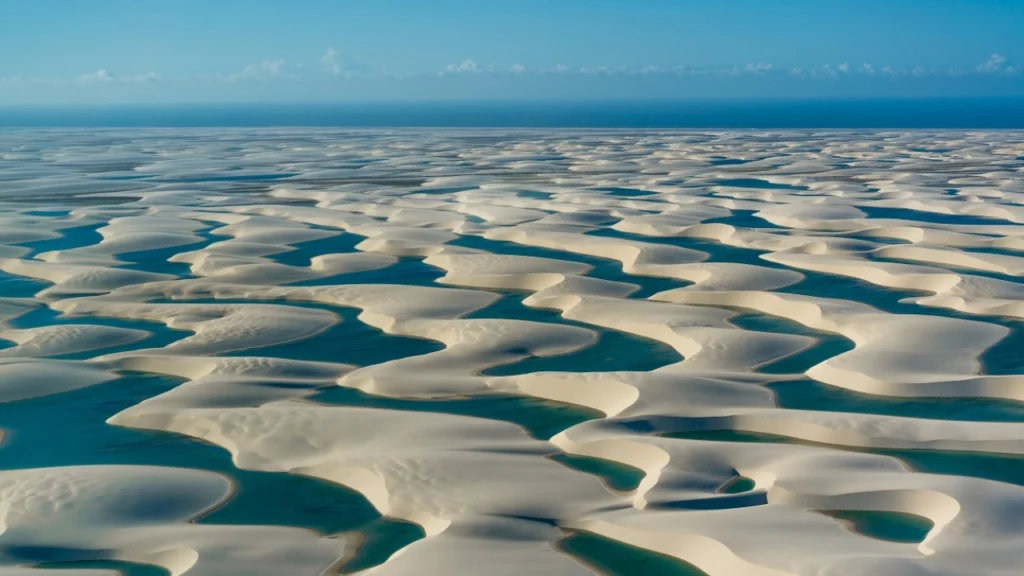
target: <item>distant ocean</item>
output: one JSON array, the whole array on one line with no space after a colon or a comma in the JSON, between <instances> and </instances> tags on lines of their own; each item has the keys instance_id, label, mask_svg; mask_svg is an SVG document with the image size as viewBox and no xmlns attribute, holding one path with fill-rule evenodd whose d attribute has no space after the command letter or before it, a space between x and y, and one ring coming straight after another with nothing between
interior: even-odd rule
<instances>
[{"instance_id":1,"label":"distant ocean","mask_svg":"<svg viewBox=\"0 0 1024 576\"><path fill-rule=\"evenodd\" d=\"M493 127L638 128L823 129L827 128L1024 129L1024 97L1000 98L813 100L622 101L614 102L494 102L290 104L136 105L73 107L0 107L0 127L264 127L279 126L362 127Z\"/></svg>"}]
</instances>

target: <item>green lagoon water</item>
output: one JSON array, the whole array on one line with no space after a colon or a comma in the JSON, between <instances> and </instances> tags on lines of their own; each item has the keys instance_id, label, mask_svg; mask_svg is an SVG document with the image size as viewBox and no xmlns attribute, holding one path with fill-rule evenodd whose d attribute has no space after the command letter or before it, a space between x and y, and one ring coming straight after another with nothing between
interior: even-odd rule
<instances>
[{"instance_id":1,"label":"green lagoon water","mask_svg":"<svg viewBox=\"0 0 1024 576\"><path fill-rule=\"evenodd\" d=\"M54 395L0 404L0 427L7 433L0 451L2 469L93 464L125 464L185 467L220 474L233 484L232 497L195 521L206 524L263 524L306 528L327 536L355 532L361 545L339 570L345 574L371 568L425 534L417 525L382 517L361 495L342 486L294 474L236 469L227 450L178 434L124 428L105 424L112 415L180 385L181 379L127 371L114 381ZM812 336L817 344L803 351L759 368L761 372L789 376L768 386L779 407L951 420L1005 422L1024 422L1024 403L984 399L896 398L867 395L825 385L802 374L819 362L852 349L852 342L839 335L814 330L778 317L738 310L730 322L742 329ZM541 371L649 371L683 360L675 350L657 341L562 318L558 311L532 308L522 303L529 293L501 290L495 303L471 314L466 318L510 318L586 328L595 332L594 343L575 352L549 357L530 356L483 370L482 376L505 376ZM447 413L511 422L536 439L547 439L573 425L602 417L597 411L570 404L492 393L429 400L386 398L334 385L315 390L307 399L325 405ZM267 302L328 310L341 321L310 339L227 354L343 363L364 366L440 351L443 345L435 341L392 335L358 321L359 309L290 300ZM805 444L895 457L916 472L969 476L1024 486L1024 461L1019 456L971 452L850 448L732 430L696 430L669 435L674 438L702 441ZM557 548L604 573L616 576L657 575L701 576L705 574L685 562L577 530L559 541ZM800 270L805 279L779 292L856 300L891 314L933 314L955 318L980 319L948 310L927 308L903 300L921 293L888 289L855 279ZM565 259L592 265L589 276L639 286L629 298L640 299L688 284L681 280L627 275L615 260L464 235L450 244L497 253ZM18 329L59 324L89 324L146 330L150 336L136 343L54 358L71 361L142 348L160 348L190 334L157 323L98 317L65 317L42 304L8 323ZM108 568L129 576L165 576L162 568L113 560L107 550L13 549L4 553L25 563L52 569ZM895 542L920 542L931 528L928 520L904 514L840 510L819 510L864 536ZM444 271L407 256L387 268L291 283L294 287L342 284L401 284L436 287ZM707 498L652 504L652 509L705 510L767 505L751 479L737 475ZM169 262L170 257L223 239L213 226L197 231L200 241L183 246L118 255L123 267L191 278L188 264ZM588 234L676 245L709 253L708 261L742 262L773 268L784 268L758 257L764 253L689 238L654 238L620 232L604 227ZM639 469L601 459L552 452L549 459L601 479L609 489L625 492L635 489L645 474ZM1024 373L1024 333L1019 322L1005 317L982 319L1010 328L1012 334L981 357L985 374ZM267 257L282 264L306 267L317 254L356 252L362 236L324 227L338 235L294 245L294 249ZM62 238L25 243L31 258L46 252L96 244L98 224L65 227ZM28 298L48 287L48 283L0 272L0 298ZM994 223L992 219L965 217L937 219L935 215L878 209L870 216L963 224ZM747 228L779 228L747 211L737 210L731 216L713 220ZM806 187L774 184L758 178L721 179L716 184L804 192ZM643 199L653 193L637 189L608 187L596 190L623 197ZM239 181L281 179L288 173L238 175ZM35 210L31 216L67 219L66 210ZM244 303L252 300L193 299L186 302ZM525 191L522 197L548 200L550 194Z\"/></svg>"},{"instance_id":2,"label":"green lagoon water","mask_svg":"<svg viewBox=\"0 0 1024 576\"><path fill-rule=\"evenodd\" d=\"M893 512L850 510L818 510L823 514L833 518L863 535L882 540L901 543L919 543L923 541L930 530L934 527L934 523L926 518L911 514Z\"/></svg>"}]
</instances>

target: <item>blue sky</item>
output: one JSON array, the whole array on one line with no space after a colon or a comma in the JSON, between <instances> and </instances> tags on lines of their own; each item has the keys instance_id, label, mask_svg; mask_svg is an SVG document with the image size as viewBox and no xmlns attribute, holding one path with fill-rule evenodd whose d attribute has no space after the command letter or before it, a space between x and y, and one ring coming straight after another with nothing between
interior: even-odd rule
<instances>
[{"instance_id":1,"label":"blue sky","mask_svg":"<svg viewBox=\"0 0 1024 576\"><path fill-rule=\"evenodd\" d=\"M565 99L1024 95L1024 1L1016 0L704 0L519 0L503 2L483 0L291 0L2 0L0 10L0 105L140 102L237 102L495 99Z\"/></svg>"}]
</instances>

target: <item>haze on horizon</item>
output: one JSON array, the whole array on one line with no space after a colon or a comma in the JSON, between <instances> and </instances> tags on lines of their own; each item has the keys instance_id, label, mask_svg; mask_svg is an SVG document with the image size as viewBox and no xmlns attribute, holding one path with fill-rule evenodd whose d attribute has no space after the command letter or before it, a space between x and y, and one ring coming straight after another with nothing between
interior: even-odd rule
<instances>
[{"instance_id":1,"label":"haze on horizon","mask_svg":"<svg viewBox=\"0 0 1024 576\"><path fill-rule=\"evenodd\" d=\"M362 3L315 0L286 4L265 0L183 0L175 2L112 0L35 2L14 0L6 3L0 29L0 105L233 102L718 98L1022 96L1024 87L1024 3L1012 1L918 0L844 2L728 0L714 3L659 0L568 0L556 3L528 0L501 3L395 0Z\"/></svg>"}]
</instances>

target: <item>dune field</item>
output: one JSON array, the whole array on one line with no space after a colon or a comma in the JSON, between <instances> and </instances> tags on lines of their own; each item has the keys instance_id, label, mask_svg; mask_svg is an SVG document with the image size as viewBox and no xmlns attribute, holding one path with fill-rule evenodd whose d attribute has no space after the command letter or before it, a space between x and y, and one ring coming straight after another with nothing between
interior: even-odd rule
<instances>
[{"instance_id":1,"label":"dune field","mask_svg":"<svg viewBox=\"0 0 1024 576\"><path fill-rule=\"evenodd\" d=\"M276 576L364 575L1021 576L1024 561L1024 132L204 129L2 130L0 141L0 576Z\"/></svg>"}]
</instances>

